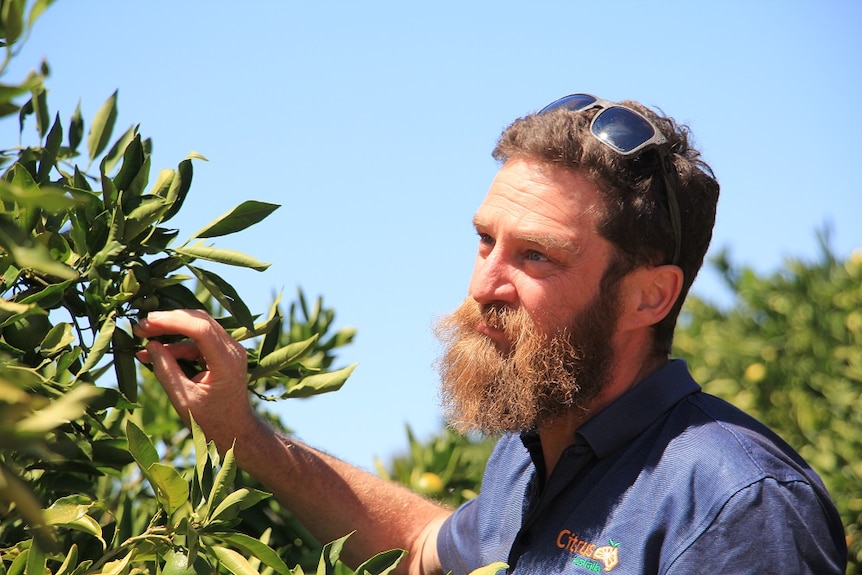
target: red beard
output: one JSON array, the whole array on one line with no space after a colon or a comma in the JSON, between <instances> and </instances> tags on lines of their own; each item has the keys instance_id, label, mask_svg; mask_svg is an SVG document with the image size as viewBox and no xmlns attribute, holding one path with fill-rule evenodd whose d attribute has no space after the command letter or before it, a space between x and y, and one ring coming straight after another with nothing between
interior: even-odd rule
<instances>
[{"instance_id":1,"label":"red beard","mask_svg":"<svg viewBox=\"0 0 862 575\"><path fill-rule=\"evenodd\" d=\"M616 285L602 292L578 315L569 327L551 336L542 335L523 308L514 311L496 306L482 306L469 298L458 309L438 322L435 332L445 349L438 363L441 380L441 400L449 423L461 432L476 431L489 435L534 429L572 410L585 410L587 405L604 387L613 359L611 340L618 316L618 299ZM492 339L476 330L480 323L503 330L508 340L508 349L500 350Z\"/></svg>"}]
</instances>

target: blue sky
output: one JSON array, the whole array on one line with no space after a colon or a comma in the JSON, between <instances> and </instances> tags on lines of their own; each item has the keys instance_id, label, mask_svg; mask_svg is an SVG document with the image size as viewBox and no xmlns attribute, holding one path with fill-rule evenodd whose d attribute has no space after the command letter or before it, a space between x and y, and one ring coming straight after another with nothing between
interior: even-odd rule
<instances>
[{"instance_id":1,"label":"blue sky","mask_svg":"<svg viewBox=\"0 0 862 575\"><path fill-rule=\"evenodd\" d=\"M219 238L215 245L241 250L273 264L264 274L233 268L213 269L235 285L253 311L264 312L276 291L291 299L298 287L335 308L337 325L358 328L357 342L341 353L339 364L360 363L343 390L314 400L285 402L276 408L298 435L312 444L364 467L406 448L405 424L423 438L441 427L434 362L438 349L430 330L434 318L454 308L465 295L477 242L470 221L497 168L489 154L500 131L511 121L566 93L588 91L610 100L637 99L691 126L697 142L722 184L722 194L711 254L728 248L734 260L765 273L778 269L788 257L814 258L817 253L816 230L831 225L833 249L842 257L862 247L862 191L858 182L862 53L862 3L855 1L549 1L399 2L199 1L112 2L59 0L40 20L4 82L11 83L46 58L53 72L48 81L50 110L67 119L79 102L87 121L114 90L119 90L119 130L135 124L154 142L153 170L174 167L194 149L210 161L197 163L191 194L177 223L182 239L242 201L254 199L283 205L269 219L239 235ZM720 283L708 269L697 279L693 291L705 298L728 301ZM0 122L1 141L16 139L16 120Z\"/></svg>"}]
</instances>

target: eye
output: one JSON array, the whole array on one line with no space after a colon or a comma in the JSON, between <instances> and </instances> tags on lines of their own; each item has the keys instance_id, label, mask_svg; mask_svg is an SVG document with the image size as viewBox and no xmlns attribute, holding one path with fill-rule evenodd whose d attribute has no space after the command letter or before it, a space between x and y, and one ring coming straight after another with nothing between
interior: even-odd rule
<instances>
[{"instance_id":1,"label":"eye","mask_svg":"<svg viewBox=\"0 0 862 575\"><path fill-rule=\"evenodd\" d=\"M529 261L534 262L546 262L550 259L544 254L535 250L529 250L525 253L524 258Z\"/></svg>"},{"instance_id":2,"label":"eye","mask_svg":"<svg viewBox=\"0 0 862 575\"><path fill-rule=\"evenodd\" d=\"M489 235L485 233L479 232L478 235L480 244L491 245L495 244L493 238Z\"/></svg>"}]
</instances>

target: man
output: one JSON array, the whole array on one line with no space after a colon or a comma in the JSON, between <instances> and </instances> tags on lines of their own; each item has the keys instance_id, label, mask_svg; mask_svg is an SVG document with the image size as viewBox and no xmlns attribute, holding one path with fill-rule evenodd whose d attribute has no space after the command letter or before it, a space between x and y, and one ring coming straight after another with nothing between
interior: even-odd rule
<instances>
[{"instance_id":1,"label":"man","mask_svg":"<svg viewBox=\"0 0 862 575\"><path fill-rule=\"evenodd\" d=\"M634 102L614 103L577 93L513 123L502 135L493 155L503 164L473 220L480 244L467 301L437 328L446 350L440 362L443 402L453 426L503 434L487 466L481 495L453 512L275 432L254 416L247 397L245 350L206 315L195 311L154 312L137 327L138 335L183 334L188 341L167 346L151 340L141 358L150 362L179 414L191 413L222 451L235 441L238 463L270 489L323 542L356 530L345 549L345 560L357 563L380 551L395 548L409 550L401 571L415 574L464 573L499 560L508 563L510 573L844 573L846 548L840 519L820 480L793 450L763 426L726 403L701 392L682 361L668 361L676 317L705 255L712 233L719 185L688 141L687 129ZM206 370L189 381L175 359L200 360Z\"/></svg>"}]
</instances>

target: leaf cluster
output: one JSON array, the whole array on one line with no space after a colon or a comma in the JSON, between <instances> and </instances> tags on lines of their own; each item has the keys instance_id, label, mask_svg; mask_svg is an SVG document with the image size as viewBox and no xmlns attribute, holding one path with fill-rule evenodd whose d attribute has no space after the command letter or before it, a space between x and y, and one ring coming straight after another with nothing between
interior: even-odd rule
<instances>
[{"instance_id":1,"label":"leaf cluster","mask_svg":"<svg viewBox=\"0 0 862 575\"><path fill-rule=\"evenodd\" d=\"M220 458L198 433L186 430L152 376L136 364L135 354L143 344L130 329L135 320L157 309L205 308L248 349L248 385L253 397L267 400L311 395L339 389L354 368L332 369L336 349L353 341L353 329L332 330L334 315L319 299L310 306L301 291L285 317L278 296L265 314L253 314L229 281L208 267L213 264L262 272L269 266L254 257L208 243L258 224L279 206L247 200L206 225L181 243L171 221L183 207L192 183L193 163L205 158L193 152L173 169L160 170L151 184L151 143L134 125L115 138L119 94L112 94L88 123L79 108L65 121L50 111L45 83L49 71L46 63L18 83L0 85L0 120L18 122L18 143L3 143L0 152L0 573L181 573L190 566L215 573L295 572L284 567L285 554L305 559L318 545L262 491L234 468L232 452ZM5 53L0 75L19 44L50 1L0 0L0 44ZM288 526L273 536L264 524Z\"/></svg>"},{"instance_id":2,"label":"leaf cluster","mask_svg":"<svg viewBox=\"0 0 862 575\"><path fill-rule=\"evenodd\" d=\"M448 427L424 441L420 441L409 426L406 429L409 451L392 459L388 468L379 460L375 461L378 474L382 477L402 484L421 494L454 506L458 505L476 496L480 488L485 465L495 442L495 438L476 438L459 434Z\"/></svg>"}]
</instances>

